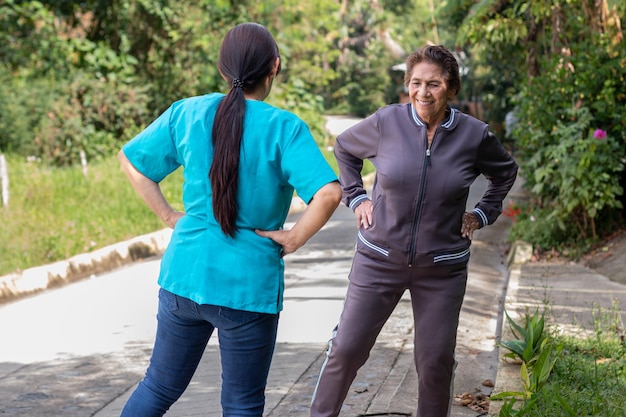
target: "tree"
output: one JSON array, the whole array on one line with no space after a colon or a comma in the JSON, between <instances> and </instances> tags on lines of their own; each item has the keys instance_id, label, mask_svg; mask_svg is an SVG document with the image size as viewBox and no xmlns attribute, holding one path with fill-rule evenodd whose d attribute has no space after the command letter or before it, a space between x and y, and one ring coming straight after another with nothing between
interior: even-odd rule
<instances>
[{"instance_id":1,"label":"tree","mask_svg":"<svg viewBox=\"0 0 626 417\"><path fill-rule=\"evenodd\" d=\"M624 220L620 213L623 206L625 147L626 141L623 116L626 106L626 87L623 70L626 64L626 50L622 30L625 4L606 0L572 0L565 3L556 0L518 1L481 2L473 5L462 26L460 40L467 42L483 39L481 46L484 56L498 56L511 63L519 62L514 56L524 56L525 72L517 74L518 91L513 101L519 121L515 132L518 158L524 163L525 182L532 195L532 210L526 222L518 222L513 232L524 235L523 231L538 230L527 223L533 221L547 229L554 230L553 224L560 230L561 246L592 243L599 235ZM496 79L503 74L493 74L501 65L491 61L489 71ZM544 250L555 241L546 239L534 242ZM595 131L602 131L601 138L595 137ZM534 236L526 233L525 238L532 241Z\"/></svg>"},{"instance_id":2,"label":"tree","mask_svg":"<svg viewBox=\"0 0 626 417\"><path fill-rule=\"evenodd\" d=\"M284 67L270 101L294 111L309 124L322 144L331 140L324 137L322 114L329 110L364 116L397 99L396 87L390 73L391 67L405 58L407 52L423 45L429 36L451 39L439 26L429 0L406 2L395 0L355 0L303 2L292 0L273 0L261 2L246 0L87 0L79 2L64 0L17 1L8 0L0 5L0 76L9 79L7 91L0 94L0 147L22 153L32 153L58 165L76 163L81 149L91 158L109 154L173 102L183 97L225 90L227 86L217 70L219 45L227 30L242 21L255 21L267 25L278 40ZM25 122L18 126L9 120L16 116ZM31 103L38 103L34 112Z\"/></svg>"}]
</instances>

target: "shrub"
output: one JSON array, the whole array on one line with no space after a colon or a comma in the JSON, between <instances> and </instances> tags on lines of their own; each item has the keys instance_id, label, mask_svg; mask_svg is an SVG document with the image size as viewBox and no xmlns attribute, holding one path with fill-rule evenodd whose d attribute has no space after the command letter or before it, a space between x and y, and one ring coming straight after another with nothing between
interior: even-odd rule
<instances>
[{"instance_id":1,"label":"shrub","mask_svg":"<svg viewBox=\"0 0 626 417\"><path fill-rule=\"evenodd\" d=\"M614 138L606 136L606 130L591 128L592 117L589 110L584 107L567 110L568 122L557 121L551 133L549 144L528 161L527 167L534 177L532 192L538 195L553 195L550 216L565 230L567 222L572 221L580 237L595 239L597 235L596 230L596 217L603 209L622 209L621 202L616 198L624 192L619 182L619 174L625 168L620 146Z\"/></svg>"},{"instance_id":2,"label":"shrub","mask_svg":"<svg viewBox=\"0 0 626 417\"><path fill-rule=\"evenodd\" d=\"M0 83L4 86L0 91L0 152L8 152L26 155L34 153L34 132L45 114L54 96L55 86L46 79L30 80L11 76L8 70L0 65Z\"/></svg>"},{"instance_id":3,"label":"shrub","mask_svg":"<svg viewBox=\"0 0 626 417\"><path fill-rule=\"evenodd\" d=\"M626 122L623 118L626 108L626 81L623 69L626 59L616 48L624 52L624 44L613 44L608 36L597 34L578 42L573 42L560 53L542 60L542 73L532 78L524 85L516 98L518 123L514 134L517 139L517 156L524 168L525 184L530 193L530 214L514 226L515 232L525 235L535 247L562 249L573 246L585 246L597 240L603 232L623 225L622 204L626 177L624 171L626 160ZM553 237L548 237L539 225L555 232ZM530 229L536 230L537 234L528 233ZM555 222L558 229L549 222Z\"/></svg>"},{"instance_id":4,"label":"shrub","mask_svg":"<svg viewBox=\"0 0 626 417\"><path fill-rule=\"evenodd\" d=\"M80 161L79 153L82 149L92 159L113 154L119 147L119 143L129 139L140 130L147 116L147 107L148 99L144 88L129 86L113 77L95 78L85 73L81 72L76 75L71 83L64 85L41 122L33 143L37 155L57 166L71 165Z\"/></svg>"}]
</instances>

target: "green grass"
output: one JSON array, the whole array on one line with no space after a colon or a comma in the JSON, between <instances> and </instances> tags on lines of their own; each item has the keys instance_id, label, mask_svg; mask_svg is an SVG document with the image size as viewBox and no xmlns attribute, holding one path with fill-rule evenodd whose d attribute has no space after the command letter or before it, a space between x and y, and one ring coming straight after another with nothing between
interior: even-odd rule
<instances>
[{"instance_id":1,"label":"green grass","mask_svg":"<svg viewBox=\"0 0 626 417\"><path fill-rule=\"evenodd\" d=\"M558 347L558 354L554 355L555 349L550 354L554 361L554 365L544 383L523 395L505 395L499 417L626 417L626 346L626 334L618 301L614 300L611 311L600 308L593 311L594 333L582 331L573 335L562 335L554 328L546 334L543 349L548 346ZM541 372L536 361L530 373ZM503 347L509 346L512 342Z\"/></svg>"},{"instance_id":2,"label":"green grass","mask_svg":"<svg viewBox=\"0 0 626 417\"><path fill-rule=\"evenodd\" d=\"M112 157L97 163L90 164L87 175L83 175L80 167L64 168L50 168L35 162L25 162L20 158L7 156L10 183L9 206L0 208L0 275L6 274L68 258L74 255L87 252L165 227L136 195L120 168L116 158ZM162 189L174 206L180 201L182 174L178 171L162 182ZM179 203L177 209L183 208Z\"/></svg>"},{"instance_id":3,"label":"green grass","mask_svg":"<svg viewBox=\"0 0 626 417\"><path fill-rule=\"evenodd\" d=\"M89 165L88 172L84 177L81 167L61 168L51 168L36 162L27 162L21 157L6 155L10 181L9 206L0 208L0 276L65 259L78 254L89 252L134 237L162 229L166 226L153 214L136 194L120 169L118 161L114 156ZM164 180L161 185L165 195L176 209L182 210L181 198L182 169ZM324 149L323 153L337 173L337 165L331 150ZM374 168L367 162L363 172L371 172Z\"/></svg>"},{"instance_id":4,"label":"green grass","mask_svg":"<svg viewBox=\"0 0 626 417\"><path fill-rule=\"evenodd\" d=\"M560 336L556 338L556 343L562 343L564 347L562 355L557 362L549 381L541 393L537 402L528 415L535 417L622 417L626 415L626 343L616 335L611 337L570 337Z\"/></svg>"}]
</instances>

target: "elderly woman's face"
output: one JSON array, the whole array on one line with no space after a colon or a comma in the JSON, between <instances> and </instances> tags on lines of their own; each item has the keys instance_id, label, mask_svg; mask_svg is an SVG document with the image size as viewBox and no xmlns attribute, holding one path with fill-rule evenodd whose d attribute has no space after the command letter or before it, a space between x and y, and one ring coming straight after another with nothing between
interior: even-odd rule
<instances>
[{"instance_id":1,"label":"elderly woman's face","mask_svg":"<svg viewBox=\"0 0 626 417\"><path fill-rule=\"evenodd\" d=\"M420 62L413 66L411 75L408 86L410 100L417 112L419 116L428 126L437 125L443 122L448 101L454 98L455 92L448 89L441 66L426 62Z\"/></svg>"}]
</instances>

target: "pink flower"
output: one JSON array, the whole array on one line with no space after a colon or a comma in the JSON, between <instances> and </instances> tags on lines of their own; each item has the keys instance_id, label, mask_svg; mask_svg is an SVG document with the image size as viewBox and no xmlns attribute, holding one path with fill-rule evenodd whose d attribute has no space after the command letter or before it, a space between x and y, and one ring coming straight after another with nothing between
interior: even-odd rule
<instances>
[{"instance_id":1,"label":"pink flower","mask_svg":"<svg viewBox=\"0 0 626 417\"><path fill-rule=\"evenodd\" d=\"M601 140L606 138L607 134L607 132L601 129L596 129L593 134L594 138Z\"/></svg>"}]
</instances>

